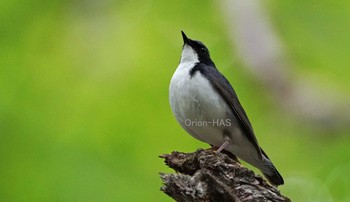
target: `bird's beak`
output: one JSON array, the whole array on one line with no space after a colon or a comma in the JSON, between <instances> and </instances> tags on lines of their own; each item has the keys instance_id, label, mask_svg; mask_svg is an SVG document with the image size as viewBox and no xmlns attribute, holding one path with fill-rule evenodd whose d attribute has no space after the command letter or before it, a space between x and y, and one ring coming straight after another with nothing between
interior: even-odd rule
<instances>
[{"instance_id":1,"label":"bird's beak","mask_svg":"<svg viewBox=\"0 0 350 202\"><path fill-rule=\"evenodd\" d=\"M185 44L187 44L190 39L189 39L183 31L181 31L184 43Z\"/></svg>"}]
</instances>

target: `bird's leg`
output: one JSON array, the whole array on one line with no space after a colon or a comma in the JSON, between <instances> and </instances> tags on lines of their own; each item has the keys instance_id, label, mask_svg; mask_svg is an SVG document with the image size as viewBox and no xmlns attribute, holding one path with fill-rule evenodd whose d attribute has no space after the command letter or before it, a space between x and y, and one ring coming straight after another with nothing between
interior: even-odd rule
<instances>
[{"instance_id":1,"label":"bird's leg","mask_svg":"<svg viewBox=\"0 0 350 202\"><path fill-rule=\"evenodd\" d=\"M231 142L229 138L225 138L226 140L225 141L219 148L216 152L217 153L219 153L226 148L227 145L231 143L229 142Z\"/></svg>"}]
</instances>

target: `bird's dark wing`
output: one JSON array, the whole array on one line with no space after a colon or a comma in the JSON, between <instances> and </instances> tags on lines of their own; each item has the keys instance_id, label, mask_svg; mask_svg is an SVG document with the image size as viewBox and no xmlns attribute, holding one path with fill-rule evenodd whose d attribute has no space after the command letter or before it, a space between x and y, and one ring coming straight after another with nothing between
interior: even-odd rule
<instances>
[{"instance_id":1,"label":"bird's dark wing","mask_svg":"<svg viewBox=\"0 0 350 202\"><path fill-rule=\"evenodd\" d=\"M202 63L198 63L196 69L209 80L213 87L221 96L230 107L240 122L241 126L248 138L257 150L258 154L262 159L261 151L254 133L253 129L245 111L244 110L239 101L237 95L228 80L214 67L208 66Z\"/></svg>"}]
</instances>

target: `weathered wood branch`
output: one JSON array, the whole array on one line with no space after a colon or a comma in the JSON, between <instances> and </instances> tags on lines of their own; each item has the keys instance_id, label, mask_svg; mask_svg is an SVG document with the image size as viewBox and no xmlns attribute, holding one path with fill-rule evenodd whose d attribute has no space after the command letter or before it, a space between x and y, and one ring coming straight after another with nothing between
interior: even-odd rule
<instances>
[{"instance_id":1,"label":"weathered wood branch","mask_svg":"<svg viewBox=\"0 0 350 202\"><path fill-rule=\"evenodd\" d=\"M270 185L261 177L254 174L254 172L242 166L235 157L233 159L231 154L217 153L209 149L207 150L200 149L195 152L191 153L174 152L160 156L170 168L174 169L178 173L170 174L160 174L162 180L164 184L161 188L162 191L177 201L251 201L290 201L290 199L281 195L278 189Z\"/></svg>"}]
</instances>

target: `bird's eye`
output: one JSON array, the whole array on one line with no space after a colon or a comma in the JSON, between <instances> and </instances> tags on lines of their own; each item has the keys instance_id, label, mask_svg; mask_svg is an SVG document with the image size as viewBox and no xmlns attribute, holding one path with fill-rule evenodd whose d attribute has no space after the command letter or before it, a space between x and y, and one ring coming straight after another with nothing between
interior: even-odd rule
<instances>
[{"instance_id":1,"label":"bird's eye","mask_svg":"<svg viewBox=\"0 0 350 202\"><path fill-rule=\"evenodd\" d=\"M201 54L206 54L207 52L208 51L204 48L201 48L200 51Z\"/></svg>"}]
</instances>

